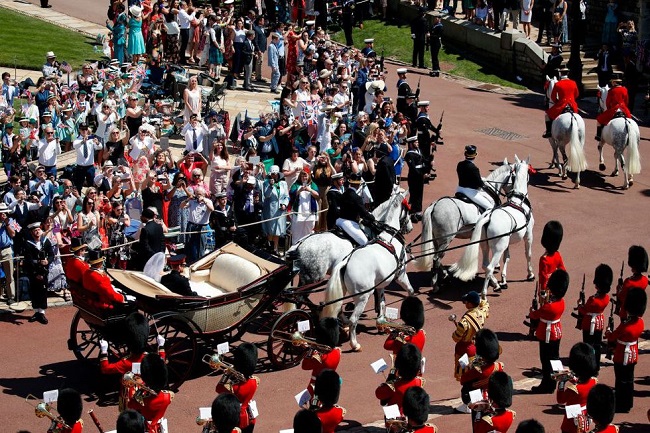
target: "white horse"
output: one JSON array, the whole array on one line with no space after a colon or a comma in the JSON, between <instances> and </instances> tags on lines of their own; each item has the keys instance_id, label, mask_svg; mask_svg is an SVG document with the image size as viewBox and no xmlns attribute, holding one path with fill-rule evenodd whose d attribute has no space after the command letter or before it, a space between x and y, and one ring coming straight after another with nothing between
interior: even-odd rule
<instances>
[{"instance_id":1,"label":"white horse","mask_svg":"<svg viewBox=\"0 0 650 433\"><path fill-rule=\"evenodd\" d=\"M398 231L410 232L413 226L410 220L408 209L403 203L405 196L404 192L392 196L388 201L385 221L386 229L380 233L378 239L354 250L334 267L329 280L325 298L326 305L321 313L321 317L337 317L341 309L344 295L347 294L352 296L355 307L350 319L350 345L354 351L361 351L361 345L357 342L356 331L356 326L370 296L374 290L382 290L394 280L412 296L414 292L406 273L406 263L407 254L403 238ZM382 296L379 308L378 320L385 316L385 303Z\"/></svg>"},{"instance_id":2,"label":"white horse","mask_svg":"<svg viewBox=\"0 0 650 433\"><path fill-rule=\"evenodd\" d=\"M585 137L585 125L584 121L580 115L576 113L565 112L559 115L552 123L552 136L549 141L553 151L553 155L551 166L557 167L559 171L558 175L563 179L567 179L567 170L576 173L576 179L574 183L574 188L579 188L580 184L580 173L588 168L584 151ZM558 151L562 153L563 161L560 164ZM567 157L566 146L569 145L569 152Z\"/></svg>"},{"instance_id":3,"label":"white horse","mask_svg":"<svg viewBox=\"0 0 650 433\"><path fill-rule=\"evenodd\" d=\"M546 88L545 97L547 108L548 109L552 108L553 107L555 103L552 101L551 97L553 89L558 80L556 77L549 77L547 74L546 79L547 84Z\"/></svg>"},{"instance_id":4,"label":"white horse","mask_svg":"<svg viewBox=\"0 0 650 433\"><path fill-rule=\"evenodd\" d=\"M483 216L476 224L468 245L460 261L450 267L455 277L467 282L474 278L478 269L479 245L483 250L483 266L486 276L483 291L484 296L487 292L488 284L493 283L496 292L507 287L506 275L508 262L510 258L509 245L524 240L528 271L527 280L533 279L534 275L531 261L534 220L531 207L527 199L528 177L529 164L528 160L520 161L516 155L513 170L515 178L513 191L508 202L494 209L489 213ZM504 258L501 286L493 275L494 270L499 264L502 254ZM492 253L492 257L489 263L487 251L488 245Z\"/></svg>"},{"instance_id":5,"label":"white horse","mask_svg":"<svg viewBox=\"0 0 650 433\"><path fill-rule=\"evenodd\" d=\"M610 176L618 176L619 172L619 163L624 172L624 179L623 188L628 189L633 183L633 175L640 173L641 169L639 150L640 132L637 123L632 119L628 119L624 117L615 117L604 127L601 136L601 140L598 145L599 155L599 169L602 171L606 170L603 155L603 148L605 143L609 144L614 148L615 168ZM607 94L609 90L609 86L602 87L604 88L599 87L599 105L601 111L605 111ZM624 153L627 148L627 165L625 160Z\"/></svg>"},{"instance_id":6,"label":"white horse","mask_svg":"<svg viewBox=\"0 0 650 433\"><path fill-rule=\"evenodd\" d=\"M422 222L421 256L415 262L416 269L424 271L431 270L432 274L432 286L435 293L438 289L438 278L444 278L446 274L441 262L444 257L446 249L454 238L469 239L474 226L481 215L477 206L454 197L442 197L430 205L424 212ZM495 200L494 205L500 204L498 197L501 190L506 191L511 189L513 180L511 167L505 158L503 164L490 173L485 180L485 189Z\"/></svg>"}]
</instances>

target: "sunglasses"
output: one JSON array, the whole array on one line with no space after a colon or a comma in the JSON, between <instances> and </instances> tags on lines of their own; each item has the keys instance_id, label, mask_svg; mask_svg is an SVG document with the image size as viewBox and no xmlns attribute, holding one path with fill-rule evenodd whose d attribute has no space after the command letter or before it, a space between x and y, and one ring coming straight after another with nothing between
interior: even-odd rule
<instances>
[{"instance_id":1,"label":"sunglasses","mask_svg":"<svg viewBox=\"0 0 650 433\"><path fill-rule=\"evenodd\" d=\"M55 133L52 131L46 131L45 133L48 135L52 135Z\"/></svg>"},{"instance_id":2,"label":"sunglasses","mask_svg":"<svg viewBox=\"0 0 650 433\"><path fill-rule=\"evenodd\" d=\"M192 177L196 178L200 178L202 176L200 175L192 175Z\"/></svg>"},{"instance_id":3,"label":"sunglasses","mask_svg":"<svg viewBox=\"0 0 650 433\"><path fill-rule=\"evenodd\" d=\"M87 205L91 205L94 204L94 201L89 201L88 200Z\"/></svg>"}]
</instances>

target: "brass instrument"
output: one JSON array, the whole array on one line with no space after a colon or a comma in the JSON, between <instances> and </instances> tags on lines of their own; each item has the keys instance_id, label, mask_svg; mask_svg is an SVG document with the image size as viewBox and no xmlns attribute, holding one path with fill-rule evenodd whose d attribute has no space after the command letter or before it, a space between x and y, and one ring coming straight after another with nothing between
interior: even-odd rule
<instances>
[{"instance_id":1,"label":"brass instrument","mask_svg":"<svg viewBox=\"0 0 650 433\"><path fill-rule=\"evenodd\" d=\"M418 331L413 327L408 325L392 322L384 318L379 318L376 323L378 330L381 331L390 330L391 332L402 333L406 335L411 336L415 335Z\"/></svg>"},{"instance_id":2,"label":"brass instrument","mask_svg":"<svg viewBox=\"0 0 650 433\"><path fill-rule=\"evenodd\" d=\"M552 373L551 377L555 380L559 382L563 382L569 381L575 379L575 376L573 372L567 369L567 370L560 371Z\"/></svg>"},{"instance_id":3,"label":"brass instrument","mask_svg":"<svg viewBox=\"0 0 650 433\"><path fill-rule=\"evenodd\" d=\"M197 425L202 426L202 433L212 433L217 432L215 431L213 422L211 418L207 419L203 419L198 416L197 415L196 421Z\"/></svg>"},{"instance_id":4,"label":"brass instrument","mask_svg":"<svg viewBox=\"0 0 650 433\"><path fill-rule=\"evenodd\" d=\"M222 370L224 374L230 376L234 382L239 383L245 382L246 380L245 376L241 373L235 369L233 365L223 360L220 355L216 354L205 354L202 359L203 362L209 365L212 369L217 370Z\"/></svg>"},{"instance_id":5,"label":"brass instrument","mask_svg":"<svg viewBox=\"0 0 650 433\"><path fill-rule=\"evenodd\" d=\"M53 413L53 409L48 403L42 402L35 404L30 403L30 400L38 400L38 398L31 394L26 397L25 402L34 408L35 413L36 417L41 418L47 418L51 420L51 425L47 432L54 433L60 433L65 430L69 430L71 429L60 416Z\"/></svg>"},{"instance_id":6,"label":"brass instrument","mask_svg":"<svg viewBox=\"0 0 650 433\"><path fill-rule=\"evenodd\" d=\"M123 377L123 384L127 387L135 389L135 391L132 398L141 405L144 405L144 399L148 397L157 395L158 392L146 386L143 382L138 380L138 376L137 376L132 372L126 372Z\"/></svg>"},{"instance_id":7,"label":"brass instrument","mask_svg":"<svg viewBox=\"0 0 650 433\"><path fill-rule=\"evenodd\" d=\"M578 416L574 418L574 422L577 428L577 433L585 433L589 432L590 425L591 421L591 418L587 415L578 415Z\"/></svg>"},{"instance_id":8,"label":"brass instrument","mask_svg":"<svg viewBox=\"0 0 650 433\"><path fill-rule=\"evenodd\" d=\"M389 419L385 419L385 425L387 433L400 433L407 430L408 424L406 418L401 418Z\"/></svg>"},{"instance_id":9,"label":"brass instrument","mask_svg":"<svg viewBox=\"0 0 650 433\"><path fill-rule=\"evenodd\" d=\"M292 343L295 346L309 347L320 352L329 352L334 349L330 347L330 346L318 343L313 339L304 336L301 332L297 331L293 333L284 332L275 330L272 334L272 337L280 340Z\"/></svg>"},{"instance_id":10,"label":"brass instrument","mask_svg":"<svg viewBox=\"0 0 650 433\"><path fill-rule=\"evenodd\" d=\"M487 363L481 356L477 355L476 355L471 359L469 367L472 368L479 368L484 367Z\"/></svg>"},{"instance_id":11,"label":"brass instrument","mask_svg":"<svg viewBox=\"0 0 650 433\"><path fill-rule=\"evenodd\" d=\"M467 404L472 411L476 412L477 420L478 420L482 417L487 415L491 415L495 413L495 410L490 400L481 400L476 402Z\"/></svg>"}]
</instances>

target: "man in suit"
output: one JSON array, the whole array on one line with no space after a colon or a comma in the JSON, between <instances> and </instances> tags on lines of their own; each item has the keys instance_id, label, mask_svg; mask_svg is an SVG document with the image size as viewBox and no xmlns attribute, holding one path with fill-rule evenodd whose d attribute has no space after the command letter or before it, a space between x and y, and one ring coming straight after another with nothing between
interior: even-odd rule
<instances>
[{"instance_id":1,"label":"man in suit","mask_svg":"<svg viewBox=\"0 0 650 433\"><path fill-rule=\"evenodd\" d=\"M393 191L393 187L396 183L395 161L391 158L385 145L382 145L375 149L376 167L375 182L375 186L373 194L374 205L378 206L389 199Z\"/></svg>"},{"instance_id":2,"label":"man in suit","mask_svg":"<svg viewBox=\"0 0 650 433\"><path fill-rule=\"evenodd\" d=\"M459 184L456 191L463 194L471 200L484 211L489 211L494 205L487 193L483 192L483 180L481 176L479 168L475 165L474 160L477 155L477 150L475 145L467 145L464 153L465 159L457 164L457 170Z\"/></svg>"},{"instance_id":3,"label":"man in suit","mask_svg":"<svg viewBox=\"0 0 650 433\"><path fill-rule=\"evenodd\" d=\"M246 38L243 45L242 52L242 63L244 66L244 80L243 89L249 91L255 91L251 83L251 79L253 70L254 55L256 51L254 40L255 36L255 30L248 30L246 33Z\"/></svg>"},{"instance_id":4,"label":"man in suit","mask_svg":"<svg viewBox=\"0 0 650 433\"><path fill-rule=\"evenodd\" d=\"M608 84L612 76L612 57L607 44L603 44L602 49L598 52L597 57L598 62L597 69L597 73L599 82L599 86L603 87Z\"/></svg>"},{"instance_id":5,"label":"man in suit","mask_svg":"<svg viewBox=\"0 0 650 433\"><path fill-rule=\"evenodd\" d=\"M137 269L142 269L149 259L156 253L165 251L164 234L162 225L155 220L156 215L152 209L146 208L142 213L141 219L142 223L139 239L137 246L139 267Z\"/></svg>"},{"instance_id":6,"label":"man in suit","mask_svg":"<svg viewBox=\"0 0 650 433\"><path fill-rule=\"evenodd\" d=\"M161 277L160 283L171 291L184 296L197 296L196 292L192 291L188 278L182 275L183 269L185 267L186 257L184 254L176 254L168 258L168 262L171 268L171 272Z\"/></svg>"}]
</instances>

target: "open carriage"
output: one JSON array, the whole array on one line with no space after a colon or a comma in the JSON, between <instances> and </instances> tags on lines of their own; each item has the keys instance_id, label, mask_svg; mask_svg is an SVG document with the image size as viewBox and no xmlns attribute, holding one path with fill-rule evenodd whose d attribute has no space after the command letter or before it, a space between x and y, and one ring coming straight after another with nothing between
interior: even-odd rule
<instances>
[{"instance_id":1,"label":"open carriage","mask_svg":"<svg viewBox=\"0 0 650 433\"><path fill-rule=\"evenodd\" d=\"M134 296L135 300L122 310L102 310L95 307L89 294L81 288L72 288L73 304L78 309L72 321L68 346L79 360L95 360L99 354L99 339L106 339L111 343L109 357L123 357L125 349L120 340L120 324L128 313L138 310L150 318L151 328L150 337L153 348L156 335L164 336L171 388L176 389L190 376L193 367L202 356L223 342L235 343L246 331L268 336L268 359L275 368L287 368L297 365L309 350L303 345L298 345L277 336L293 335L298 329L298 322L308 320L313 328L316 316L313 311L299 309L281 313L283 302L304 304L299 290L287 288L295 273L286 263L262 251L248 251L233 242L199 259L187 269L191 287L199 296L182 296L174 293L142 272L111 269L109 273L115 287L121 289L125 294Z\"/></svg>"}]
</instances>

